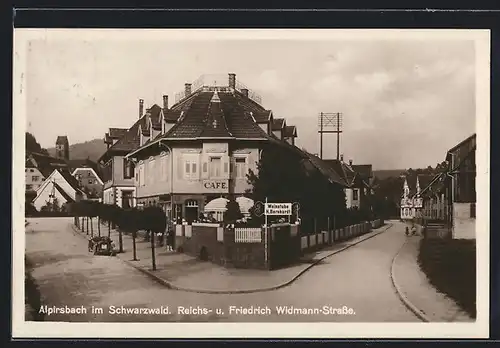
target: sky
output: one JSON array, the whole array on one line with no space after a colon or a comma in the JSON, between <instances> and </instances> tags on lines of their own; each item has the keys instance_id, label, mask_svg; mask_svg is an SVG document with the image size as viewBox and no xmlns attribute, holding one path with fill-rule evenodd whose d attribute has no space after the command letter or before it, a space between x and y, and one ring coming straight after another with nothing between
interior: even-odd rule
<instances>
[{"instance_id":1,"label":"sky","mask_svg":"<svg viewBox=\"0 0 500 348\"><path fill-rule=\"evenodd\" d=\"M474 41L467 40L368 39L364 40L334 39L308 40L229 40L213 37L209 40L166 40L144 41L132 37L130 41L79 36L69 40L31 40L28 45L26 63L27 131L33 133L42 147L53 147L58 135L67 135L71 144L103 137L109 127L130 127L138 117L138 99L144 99L146 108L155 103L162 105L162 94L168 94L171 106L177 92L183 91L184 83L193 81L203 74L236 74L236 78L262 97L262 105L276 116L286 118L288 124L297 126L298 134L297 145L313 153L319 153L318 118L319 112L343 114L340 148L345 160L352 159L354 164L372 164L374 169L393 169L426 167L443 161L447 150L475 132L475 56ZM326 134L323 141L323 155L324 159L336 157L336 135Z\"/></svg>"}]
</instances>

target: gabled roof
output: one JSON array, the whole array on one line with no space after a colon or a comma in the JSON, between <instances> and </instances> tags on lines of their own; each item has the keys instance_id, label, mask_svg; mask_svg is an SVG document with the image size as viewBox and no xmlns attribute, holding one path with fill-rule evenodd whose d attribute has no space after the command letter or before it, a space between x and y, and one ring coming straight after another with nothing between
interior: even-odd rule
<instances>
[{"instance_id":1,"label":"gabled roof","mask_svg":"<svg viewBox=\"0 0 500 348\"><path fill-rule=\"evenodd\" d=\"M82 189L81 189L78 181L68 170L58 169L57 171L61 174L63 178L67 181L70 186L78 192L79 192L83 193Z\"/></svg>"},{"instance_id":2,"label":"gabled roof","mask_svg":"<svg viewBox=\"0 0 500 348\"><path fill-rule=\"evenodd\" d=\"M324 160L345 182L348 187L352 187L356 182L356 178L358 177L358 174L351 166L344 162L339 160L333 159L329 159L331 160ZM359 177L362 179L360 175Z\"/></svg>"},{"instance_id":3,"label":"gabled roof","mask_svg":"<svg viewBox=\"0 0 500 348\"><path fill-rule=\"evenodd\" d=\"M363 165L351 165L352 169L359 174L364 179L368 179L372 177L373 176L372 165L370 164L367 164Z\"/></svg>"},{"instance_id":4,"label":"gabled roof","mask_svg":"<svg viewBox=\"0 0 500 348\"><path fill-rule=\"evenodd\" d=\"M149 115L153 129L158 130L162 130L161 119L162 108L156 104L155 103L152 107L147 110L147 112Z\"/></svg>"},{"instance_id":5,"label":"gabled roof","mask_svg":"<svg viewBox=\"0 0 500 348\"><path fill-rule=\"evenodd\" d=\"M109 128L109 137L112 138L120 138L125 135L128 129L126 128Z\"/></svg>"},{"instance_id":6,"label":"gabled roof","mask_svg":"<svg viewBox=\"0 0 500 348\"><path fill-rule=\"evenodd\" d=\"M55 188L66 200L66 201L70 202L74 202L73 198L67 193L66 193L62 187L55 182L51 183L53 184Z\"/></svg>"},{"instance_id":7,"label":"gabled roof","mask_svg":"<svg viewBox=\"0 0 500 348\"><path fill-rule=\"evenodd\" d=\"M476 133L473 134L462 141L458 144L456 145L452 148L447 151L447 154L455 152L458 149L462 146L469 142L472 142L476 140Z\"/></svg>"},{"instance_id":8,"label":"gabled roof","mask_svg":"<svg viewBox=\"0 0 500 348\"><path fill-rule=\"evenodd\" d=\"M326 177L330 180L330 182L339 184L343 186L347 186L345 180L339 176L339 175L328 163L316 156L307 152L306 153L311 163Z\"/></svg>"},{"instance_id":9,"label":"gabled roof","mask_svg":"<svg viewBox=\"0 0 500 348\"><path fill-rule=\"evenodd\" d=\"M61 144L69 144L68 137L66 136L58 136L56 141L56 145Z\"/></svg>"},{"instance_id":10,"label":"gabled roof","mask_svg":"<svg viewBox=\"0 0 500 348\"><path fill-rule=\"evenodd\" d=\"M272 129L273 131L280 130L284 129L286 124L285 119L283 118L276 118L278 119L273 119Z\"/></svg>"},{"instance_id":11,"label":"gabled roof","mask_svg":"<svg viewBox=\"0 0 500 348\"><path fill-rule=\"evenodd\" d=\"M295 126L286 126L285 129L285 133L284 135L286 138L297 137L297 131Z\"/></svg>"},{"instance_id":12,"label":"gabled roof","mask_svg":"<svg viewBox=\"0 0 500 348\"><path fill-rule=\"evenodd\" d=\"M27 162L31 162L34 167L37 167L44 177L48 177L52 173L54 169L59 168L67 168L68 165L64 159L57 158L43 154L32 152L28 158ZM33 164L32 160L35 162Z\"/></svg>"},{"instance_id":13,"label":"gabled roof","mask_svg":"<svg viewBox=\"0 0 500 348\"><path fill-rule=\"evenodd\" d=\"M169 139L225 138L260 139L267 139L267 135L257 124L250 114L246 112L245 101L237 97L234 93L222 91L216 92L216 94L212 91L198 91L184 102L178 104L174 106L172 112L183 112L178 122L165 134L158 138Z\"/></svg>"}]
</instances>

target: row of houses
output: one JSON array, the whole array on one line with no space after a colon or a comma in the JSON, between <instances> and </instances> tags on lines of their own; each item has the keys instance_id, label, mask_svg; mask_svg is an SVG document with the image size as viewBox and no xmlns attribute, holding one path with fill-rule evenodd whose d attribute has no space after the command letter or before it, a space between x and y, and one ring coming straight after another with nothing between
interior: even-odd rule
<instances>
[{"instance_id":1,"label":"row of houses","mask_svg":"<svg viewBox=\"0 0 500 348\"><path fill-rule=\"evenodd\" d=\"M318 171L334 185L338 185L345 190L347 207L362 207L364 195L369 193L372 170L371 165L356 166L343 160L323 160L295 145L298 132L295 126L287 124L286 119L275 117L272 111L264 108L259 97L238 81L235 74L230 73L224 83L213 83L214 79L202 77L193 83L186 83L182 92L178 93L174 105L169 105L168 95L163 96L162 106L155 104L145 109L144 100L140 99L137 119L130 128L110 128L104 138L108 150L98 159L106 179L103 186L103 202L124 207L151 205L160 205L171 220L185 219L189 221L197 218L208 203L220 197L243 196L249 187L246 175L250 170L257 172L257 165L265 148L278 146L306 161L312 169Z\"/></svg>"},{"instance_id":2,"label":"row of houses","mask_svg":"<svg viewBox=\"0 0 500 348\"><path fill-rule=\"evenodd\" d=\"M475 133L447 151L445 158L448 167L431 178L424 176L417 176L415 183L409 183L405 178L403 189L403 195L401 201L401 219L422 221L428 226L448 232L453 238L462 239L475 239L476 203L476 165L475 161L476 145L476 135ZM421 183L423 178L425 182Z\"/></svg>"},{"instance_id":3,"label":"row of houses","mask_svg":"<svg viewBox=\"0 0 500 348\"><path fill-rule=\"evenodd\" d=\"M72 160L69 159L69 143L66 136L59 136L56 141L56 155L55 157L39 153L28 153L25 162L25 181L27 197L30 197L32 205L40 212L45 207L52 206L56 201L59 209L66 203L70 203L80 199L88 199L99 200L102 196L103 182L98 164L88 159Z\"/></svg>"}]
</instances>

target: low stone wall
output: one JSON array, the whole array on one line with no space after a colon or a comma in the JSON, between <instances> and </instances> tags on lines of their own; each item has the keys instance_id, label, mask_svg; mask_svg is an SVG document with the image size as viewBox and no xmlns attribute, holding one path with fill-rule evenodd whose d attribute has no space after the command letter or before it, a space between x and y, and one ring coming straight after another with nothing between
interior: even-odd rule
<instances>
[{"instance_id":1,"label":"low stone wall","mask_svg":"<svg viewBox=\"0 0 500 348\"><path fill-rule=\"evenodd\" d=\"M264 233L261 229L260 242L259 238L255 238L253 229L245 238L240 238L235 242L235 229L231 228L224 228L217 224L195 223L191 225L175 225L176 237L176 247L184 253L227 267L266 269L268 268L265 255Z\"/></svg>"}]
</instances>

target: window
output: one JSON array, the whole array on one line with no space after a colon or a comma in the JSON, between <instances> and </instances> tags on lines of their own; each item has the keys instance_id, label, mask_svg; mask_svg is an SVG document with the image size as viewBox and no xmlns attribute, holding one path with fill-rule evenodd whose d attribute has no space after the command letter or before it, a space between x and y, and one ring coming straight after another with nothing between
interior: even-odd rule
<instances>
[{"instance_id":1,"label":"window","mask_svg":"<svg viewBox=\"0 0 500 348\"><path fill-rule=\"evenodd\" d=\"M353 189L353 200L357 200L359 199L358 195L359 197L358 191L357 189Z\"/></svg>"},{"instance_id":2,"label":"window","mask_svg":"<svg viewBox=\"0 0 500 348\"><path fill-rule=\"evenodd\" d=\"M185 160L184 169L184 175L186 179L189 179L194 180L198 179L198 171L197 160L193 159L187 159Z\"/></svg>"},{"instance_id":3,"label":"window","mask_svg":"<svg viewBox=\"0 0 500 348\"><path fill-rule=\"evenodd\" d=\"M32 181L35 182L39 181L39 178L41 177L37 176L32 176Z\"/></svg>"},{"instance_id":4,"label":"window","mask_svg":"<svg viewBox=\"0 0 500 348\"><path fill-rule=\"evenodd\" d=\"M144 177L145 173L144 172L145 170L144 163L139 164L138 177L139 186L144 186L145 182Z\"/></svg>"},{"instance_id":5,"label":"window","mask_svg":"<svg viewBox=\"0 0 500 348\"><path fill-rule=\"evenodd\" d=\"M93 179L88 179L88 184L94 184L94 183Z\"/></svg>"},{"instance_id":6,"label":"window","mask_svg":"<svg viewBox=\"0 0 500 348\"><path fill-rule=\"evenodd\" d=\"M124 158L123 165L123 171L124 179L130 179L134 177L134 163L130 160ZM89 175L91 174L89 171Z\"/></svg>"},{"instance_id":7,"label":"window","mask_svg":"<svg viewBox=\"0 0 500 348\"><path fill-rule=\"evenodd\" d=\"M154 158L151 157L149 160L148 165L146 176L146 183L148 184L152 184L154 181L154 175L155 177L154 168L154 162L155 164Z\"/></svg>"},{"instance_id":8,"label":"window","mask_svg":"<svg viewBox=\"0 0 500 348\"><path fill-rule=\"evenodd\" d=\"M159 160L160 164L160 176L162 181L166 181L167 180L167 176L168 168L167 169L168 162L168 158L165 154L161 156Z\"/></svg>"},{"instance_id":9,"label":"window","mask_svg":"<svg viewBox=\"0 0 500 348\"><path fill-rule=\"evenodd\" d=\"M247 169L246 166L246 158L241 157L237 157L236 159L235 157L235 168L236 178L245 178L246 176Z\"/></svg>"},{"instance_id":10,"label":"window","mask_svg":"<svg viewBox=\"0 0 500 348\"><path fill-rule=\"evenodd\" d=\"M472 218L476 218L476 203L471 203L470 206L470 217Z\"/></svg>"},{"instance_id":11,"label":"window","mask_svg":"<svg viewBox=\"0 0 500 348\"><path fill-rule=\"evenodd\" d=\"M210 177L215 178L217 178L221 176L221 158L219 157L211 157L210 160Z\"/></svg>"},{"instance_id":12,"label":"window","mask_svg":"<svg viewBox=\"0 0 500 348\"><path fill-rule=\"evenodd\" d=\"M29 190L33 189L32 188L32 185L28 184L30 185L26 185L26 189Z\"/></svg>"},{"instance_id":13,"label":"window","mask_svg":"<svg viewBox=\"0 0 500 348\"><path fill-rule=\"evenodd\" d=\"M28 170L32 173L34 172L34 169L32 169Z\"/></svg>"}]
</instances>

